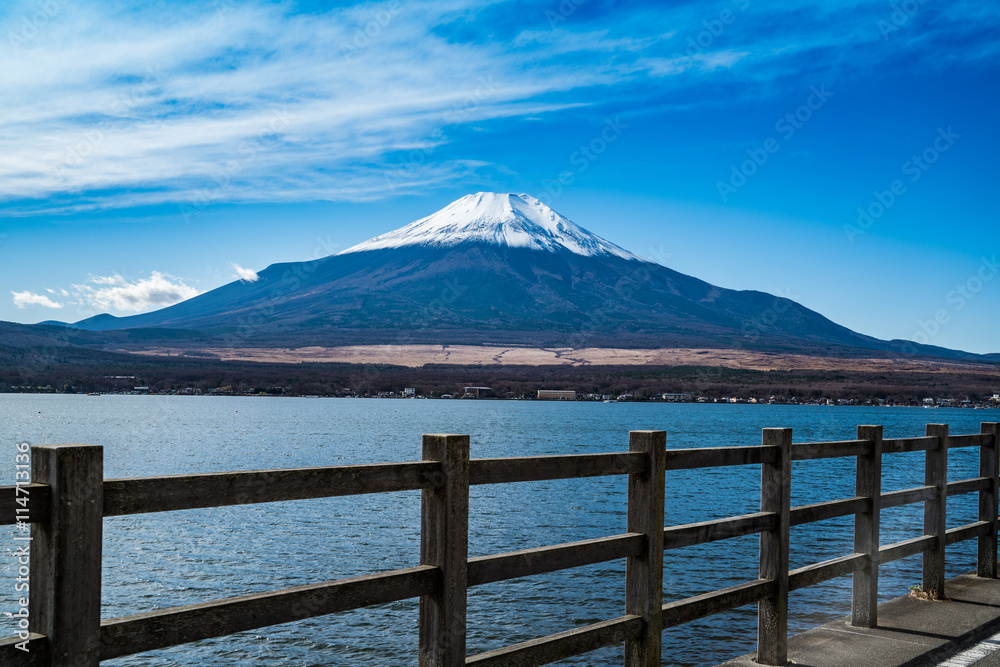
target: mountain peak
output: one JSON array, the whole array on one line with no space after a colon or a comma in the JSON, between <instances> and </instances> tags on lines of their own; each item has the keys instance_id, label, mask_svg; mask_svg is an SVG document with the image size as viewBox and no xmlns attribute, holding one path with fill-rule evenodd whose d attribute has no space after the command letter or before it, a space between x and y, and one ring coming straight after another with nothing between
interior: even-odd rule
<instances>
[{"instance_id":1,"label":"mountain peak","mask_svg":"<svg viewBox=\"0 0 1000 667\"><path fill-rule=\"evenodd\" d=\"M481 192L462 197L435 213L396 230L373 238L339 253L343 254L380 249L413 246L447 247L471 242L554 252L565 250L584 256L611 255L630 260L646 261L633 254L587 231L556 212L537 199L526 194Z\"/></svg>"}]
</instances>

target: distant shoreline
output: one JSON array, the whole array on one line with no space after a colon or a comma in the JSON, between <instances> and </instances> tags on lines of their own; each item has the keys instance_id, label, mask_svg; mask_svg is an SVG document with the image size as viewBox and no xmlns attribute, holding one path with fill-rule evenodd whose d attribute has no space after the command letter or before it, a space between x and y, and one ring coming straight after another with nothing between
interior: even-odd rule
<instances>
[{"instance_id":1,"label":"distant shoreline","mask_svg":"<svg viewBox=\"0 0 1000 667\"><path fill-rule=\"evenodd\" d=\"M467 387L488 387L481 395L499 398L535 398L539 390L567 390L595 401L628 395L634 400L657 400L665 395L690 395L693 399L791 403L844 402L922 405L926 398L985 406L1000 392L1000 364L917 357L865 358L826 357L732 349L685 349L543 348L422 345L287 348L199 349L154 348L143 352L50 350L47 357L25 355L0 366L0 393L194 393L315 395L385 397L400 395L407 388L422 396L462 395Z\"/></svg>"},{"instance_id":2,"label":"distant shoreline","mask_svg":"<svg viewBox=\"0 0 1000 667\"><path fill-rule=\"evenodd\" d=\"M226 393L186 393L177 391L157 392L138 392L134 391L86 393L80 392L29 391L0 392L0 396L16 394L102 397L107 396L173 396L207 398L316 398L341 399L414 400L446 400L507 401L549 403L641 403L678 405L682 404L713 405L775 405L841 407L890 407L1000 410L1000 400L973 401L966 404L948 402L947 399L934 399L936 403L930 404L922 402L874 402L866 399L766 400L747 399L735 397L700 400L698 396L687 400L673 400L660 397L621 398L615 397L608 399L581 396L574 399L549 399L526 396L511 397L499 396L478 397L453 395L449 396L351 395L282 394Z\"/></svg>"}]
</instances>

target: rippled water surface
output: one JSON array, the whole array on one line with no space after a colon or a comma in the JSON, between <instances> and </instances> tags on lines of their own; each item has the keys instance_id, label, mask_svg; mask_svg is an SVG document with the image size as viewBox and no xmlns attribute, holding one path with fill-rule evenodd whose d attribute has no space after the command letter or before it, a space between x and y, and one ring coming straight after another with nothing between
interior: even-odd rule
<instances>
[{"instance_id":1,"label":"rippled water surface","mask_svg":"<svg viewBox=\"0 0 1000 667\"><path fill-rule=\"evenodd\" d=\"M12 483L16 442L100 444L105 448L105 477L116 477L419 460L422 432L469 433L473 458L617 451L626 450L629 429L665 429L672 448L758 444L763 427L792 427L795 442L852 439L858 424L884 424L886 438L923 435L926 422L950 423L952 433L979 433L981 421L1000 420L998 411L790 406L633 404L229 397L2 395L0 401L2 483ZM109 617L416 565L419 561L419 492L398 493L106 518L104 524L103 617ZM108 665L416 665L417 604L414 600L298 622L110 661ZM476 486L471 489L470 555L475 556L625 532L625 477ZM469 593L469 650L476 653L623 614L624 560L473 588ZM667 479L667 524L678 524L751 512L759 508L759 466L674 472ZM664 599L679 599L756 578L757 540L755 536L668 552L665 559ZM752 606L664 632L663 665L712 665L755 649L756 609ZM793 463L794 505L853 496L854 460ZM792 594L790 629L795 633L849 612L851 581L845 577ZM852 552L851 520L843 519L793 528L791 547L792 568ZM885 456L883 491L923 484L923 454ZM903 594L920 579L920 556L881 567L881 596L886 599ZM920 535L922 522L920 506L883 512L882 544ZM948 576L975 568L975 544L970 540L949 548ZM978 474L975 451L952 449L949 476L953 481ZM949 528L976 520L974 498L949 499ZM7 612L13 609L14 572L9 555L0 568L0 601ZM562 663L594 666L622 664L619 646ZM4 635L12 634L12 621L0 618ZM9 536L2 548L8 554L14 549Z\"/></svg>"}]
</instances>

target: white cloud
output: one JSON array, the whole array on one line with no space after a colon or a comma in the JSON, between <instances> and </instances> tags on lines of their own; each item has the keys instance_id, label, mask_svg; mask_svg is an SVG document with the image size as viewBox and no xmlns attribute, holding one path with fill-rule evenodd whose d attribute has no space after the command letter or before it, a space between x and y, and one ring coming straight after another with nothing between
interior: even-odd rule
<instances>
[{"instance_id":1,"label":"white cloud","mask_svg":"<svg viewBox=\"0 0 1000 667\"><path fill-rule=\"evenodd\" d=\"M88 279L88 282L100 285L122 285L126 284L126 280L119 274L115 274L110 276L95 276L91 275Z\"/></svg>"},{"instance_id":2,"label":"white cloud","mask_svg":"<svg viewBox=\"0 0 1000 667\"><path fill-rule=\"evenodd\" d=\"M83 303L101 311L142 312L171 305L196 296L200 293L196 288L186 285L182 280L161 272L153 271L150 277L130 281L120 275L90 277L89 284L73 285L73 294Z\"/></svg>"},{"instance_id":3,"label":"white cloud","mask_svg":"<svg viewBox=\"0 0 1000 667\"><path fill-rule=\"evenodd\" d=\"M19 308L23 309L30 305L37 305L53 309L58 309L63 307L63 305L52 300L48 296L33 293L29 291L16 292L12 291L14 305Z\"/></svg>"},{"instance_id":4,"label":"white cloud","mask_svg":"<svg viewBox=\"0 0 1000 667\"><path fill-rule=\"evenodd\" d=\"M489 34L491 26L475 26L476 13L499 3L447 0L431 3L384 1L305 14L291 13L295 3L242 2L136 4L110 0L51 3L59 12L28 38L3 44L4 105L0 123L0 201L18 202L8 213L24 215L173 202L198 210L212 203L231 201L363 200L424 191L474 173L498 172L505 166L441 156L434 148L448 143L462 125L476 128L506 118L525 118L617 100L626 102L649 91L679 90L705 104L717 102L688 94L705 88L703 79L737 69L745 79L772 81L803 70L844 71L853 63L870 68L903 52L930 59L934 40L955 44L957 58L985 60L996 55L998 41L950 39L975 26L986 32L998 25L998 11L988 3L952 2L937 6L933 26L885 41L877 34L876 20L891 14L882 1L756 3L699 52L686 55L686 41L699 36L719 13L701 3L654 5L616 12L598 27L576 14L545 31L544 11L525 18L523 31L510 27L512 48ZM11 1L0 17L0 35L19 35L23 19L39 11L36 0ZM767 94L768 86L746 85L747 94ZM788 30L772 29L785 20Z\"/></svg>"},{"instance_id":5,"label":"white cloud","mask_svg":"<svg viewBox=\"0 0 1000 667\"><path fill-rule=\"evenodd\" d=\"M248 282L256 282L259 278L258 274L251 269L241 267L239 264L233 263L232 266L240 280Z\"/></svg>"}]
</instances>

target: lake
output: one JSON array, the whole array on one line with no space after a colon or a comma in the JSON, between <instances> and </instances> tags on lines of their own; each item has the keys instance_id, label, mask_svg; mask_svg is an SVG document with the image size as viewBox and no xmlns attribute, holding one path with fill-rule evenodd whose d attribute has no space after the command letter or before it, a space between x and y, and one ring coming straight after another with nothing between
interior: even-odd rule
<instances>
[{"instance_id":1,"label":"lake","mask_svg":"<svg viewBox=\"0 0 1000 667\"><path fill-rule=\"evenodd\" d=\"M473 458L626 451L629 429L665 429L669 448L759 444L763 427L792 427L795 442L852 439L858 424L883 424L886 438L923 435L926 422L949 423L953 434L979 432L981 421L1000 421L1000 412L950 409L631 403L143 396L0 395L2 484L13 483L16 442L44 444L73 442L104 445L105 478L419 460L422 432L469 433ZM109 617L417 565L419 561L419 491L108 518L104 521L103 617ZM110 661L108 665L416 665L417 601L413 600L293 623ZM625 532L626 478L616 477L471 487L470 557ZM479 652L622 615L624 602L624 561L476 587L469 591L469 650ZM667 524L678 524L758 511L760 466L672 472L667 477ZM757 535L666 552L663 598L674 600L756 578ZM663 632L663 665L713 665L755 649L756 605ZM793 463L792 505L854 496L854 458ZM845 577L791 594L790 631L795 634L850 611L851 579ZM853 552L851 517L791 529L791 568ZM883 492L923 484L923 453L885 456ZM921 535L923 508L919 505L882 512L882 544ZM880 568L882 599L896 597L921 580L919 555ZM8 529L0 577L2 611L14 610L13 527ZM948 577L975 569L975 540L948 548ZM978 476L977 450L951 450L949 479ZM949 528L976 520L975 494L949 500ZM621 665L621 647L612 647L561 664ZM0 618L0 635L13 635L13 620Z\"/></svg>"}]
</instances>

